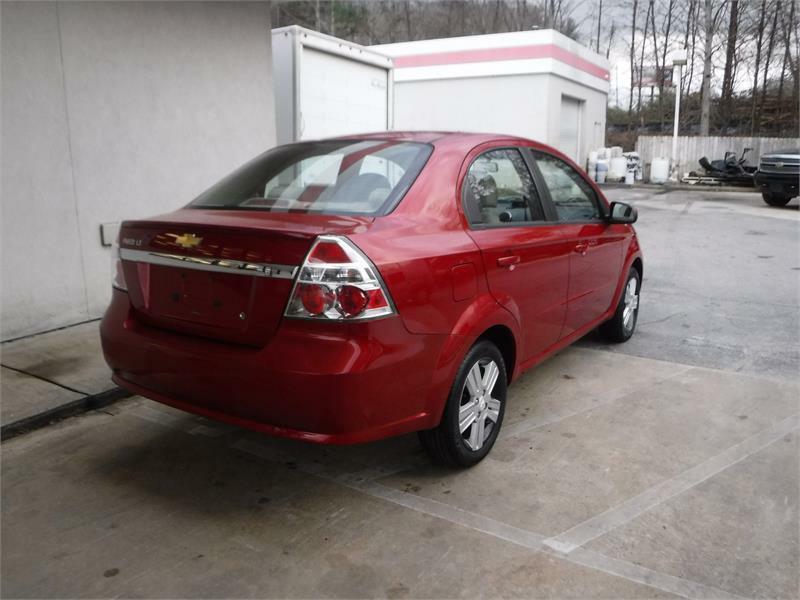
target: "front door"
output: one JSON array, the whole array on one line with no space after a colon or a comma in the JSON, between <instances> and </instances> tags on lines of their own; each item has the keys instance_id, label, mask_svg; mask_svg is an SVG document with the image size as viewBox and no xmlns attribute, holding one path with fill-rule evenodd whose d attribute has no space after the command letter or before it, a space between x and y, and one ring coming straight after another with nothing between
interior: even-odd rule
<instances>
[{"instance_id":1,"label":"front door","mask_svg":"<svg viewBox=\"0 0 800 600\"><path fill-rule=\"evenodd\" d=\"M564 161L547 153L535 151L536 164L547 189L561 225L561 230L571 250L570 259L567 312L562 337L569 335L599 317L611 307L622 264L624 235L618 228L610 225L604 219L602 205L593 189L579 172Z\"/></svg>"},{"instance_id":2,"label":"front door","mask_svg":"<svg viewBox=\"0 0 800 600\"><path fill-rule=\"evenodd\" d=\"M471 164L462 187L464 208L471 226L468 233L480 248L490 291L497 301L517 317L524 336L520 354L523 361L540 354L558 341L565 317L570 249L558 224L546 214L529 169L518 148L499 148L482 153Z\"/></svg>"}]
</instances>

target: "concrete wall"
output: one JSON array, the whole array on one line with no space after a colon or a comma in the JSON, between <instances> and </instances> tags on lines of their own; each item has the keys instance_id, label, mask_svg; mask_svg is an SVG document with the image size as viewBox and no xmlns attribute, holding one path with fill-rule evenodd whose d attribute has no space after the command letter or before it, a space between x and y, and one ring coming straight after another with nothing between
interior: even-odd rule
<instances>
[{"instance_id":1,"label":"concrete wall","mask_svg":"<svg viewBox=\"0 0 800 600\"><path fill-rule=\"evenodd\" d=\"M552 74L526 74L458 79L446 79L399 82L395 84L395 130L420 129L476 131L516 135L531 138L558 148L560 139L560 116L562 95L581 100L579 148L579 165L584 166L589 150L603 146L605 137L606 111L606 93Z\"/></svg>"},{"instance_id":2,"label":"concrete wall","mask_svg":"<svg viewBox=\"0 0 800 600\"><path fill-rule=\"evenodd\" d=\"M524 136L543 141L548 141L549 94L545 93L548 83L548 75L512 75L497 77L411 81L394 84L394 128L398 130L444 130L485 132Z\"/></svg>"},{"instance_id":3,"label":"concrete wall","mask_svg":"<svg viewBox=\"0 0 800 600\"><path fill-rule=\"evenodd\" d=\"M110 295L110 248L101 246L99 224L166 212L184 204L224 174L275 143L274 103L271 72L269 3L110 2L64 3L4 2L0 6L2 26L2 340L37 332L101 316Z\"/></svg>"}]
</instances>

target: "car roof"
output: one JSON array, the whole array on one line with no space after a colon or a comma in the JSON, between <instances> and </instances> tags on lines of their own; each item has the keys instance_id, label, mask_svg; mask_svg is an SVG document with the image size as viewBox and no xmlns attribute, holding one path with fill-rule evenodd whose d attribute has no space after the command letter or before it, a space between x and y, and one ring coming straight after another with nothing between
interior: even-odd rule
<instances>
[{"instance_id":1,"label":"car roof","mask_svg":"<svg viewBox=\"0 0 800 600\"><path fill-rule=\"evenodd\" d=\"M428 143L437 146L455 144L469 144L471 148L479 144L496 140L513 140L529 144L533 143L545 147L533 140L506 134L465 132L455 131L387 131L341 136L332 139L382 140L391 140Z\"/></svg>"}]
</instances>

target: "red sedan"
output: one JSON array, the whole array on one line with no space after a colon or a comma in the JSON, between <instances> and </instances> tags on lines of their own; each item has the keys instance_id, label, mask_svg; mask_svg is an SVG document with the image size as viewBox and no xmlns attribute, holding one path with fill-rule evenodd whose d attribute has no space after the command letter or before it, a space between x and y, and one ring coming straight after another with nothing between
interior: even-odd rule
<instances>
[{"instance_id":1,"label":"red sedan","mask_svg":"<svg viewBox=\"0 0 800 600\"><path fill-rule=\"evenodd\" d=\"M104 352L116 383L140 395L197 414L270 434L324 443L357 443L418 431L424 447L440 462L464 467L477 463L491 450L502 424L508 385L529 368L598 327L614 342L627 341L636 327L643 263L635 231L636 209L621 203L610 203L574 163L552 148L525 139L495 135L395 132L291 144L270 150L240 168L181 209L162 216L122 223L112 301L100 325Z\"/></svg>"}]
</instances>

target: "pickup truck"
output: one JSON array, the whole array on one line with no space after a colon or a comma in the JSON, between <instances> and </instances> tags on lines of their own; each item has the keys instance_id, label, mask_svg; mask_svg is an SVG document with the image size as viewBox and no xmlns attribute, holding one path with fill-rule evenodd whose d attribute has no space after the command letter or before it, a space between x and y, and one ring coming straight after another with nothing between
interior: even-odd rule
<instances>
[{"instance_id":1,"label":"pickup truck","mask_svg":"<svg viewBox=\"0 0 800 600\"><path fill-rule=\"evenodd\" d=\"M798 188L800 181L800 148L773 151L763 154L760 158L758 169L755 175L755 185L761 189L763 199L768 205L782 207L789 203L791 199L800 195Z\"/></svg>"}]
</instances>

